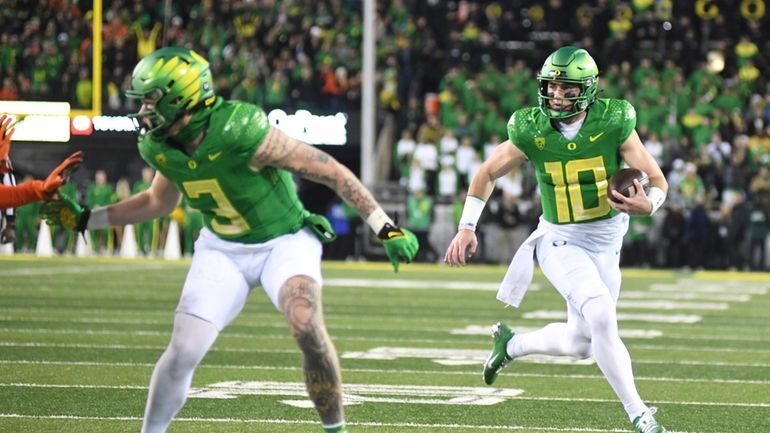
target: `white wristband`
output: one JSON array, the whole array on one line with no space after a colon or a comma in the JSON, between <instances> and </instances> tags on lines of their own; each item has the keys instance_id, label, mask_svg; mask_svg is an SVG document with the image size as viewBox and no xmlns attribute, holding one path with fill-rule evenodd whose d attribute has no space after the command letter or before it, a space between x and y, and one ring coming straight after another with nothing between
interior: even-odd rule
<instances>
[{"instance_id":1,"label":"white wristband","mask_svg":"<svg viewBox=\"0 0 770 433\"><path fill-rule=\"evenodd\" d=\"M666 194L660 187L652 186L647 194L647 196L651 204L651 211L649 215L653 215L662 205L665 202Z\"/></svg>"},{"instance_id":2,"label":"white wristband","mask_svg":"<svg viewBox=\"0 0 770 433\"><path fill-rule=\"evenodd\" d=\"M457 229L467 229L475 231L478 221L485 206L485 201L475 196L467 195L461 218Z\"/></svg>"},{"instance_id":3,"label":"white wristband","mask_svg":"<svg viewBox=\"0 0 770 433\"><path fill-rule=\"evenodd\" d=\"M87 229L100 229L109 228L110 226L107 209L107 207L101 207L93 209L92 208L87 225Z\"/></svg>"},{"instance_id":4,"label":"white wristband","mask_svg":"<svg viewBox=\"0 0 770 433\"><path fill-rule=\"evenodd\" d=\"M379 234L383 227L388 223L392 225L395 225L389 216L385 212L383 209L379 207L371 213L366 219L367 224L371 227L375 234Z\"/></svg>"}]
</instances>

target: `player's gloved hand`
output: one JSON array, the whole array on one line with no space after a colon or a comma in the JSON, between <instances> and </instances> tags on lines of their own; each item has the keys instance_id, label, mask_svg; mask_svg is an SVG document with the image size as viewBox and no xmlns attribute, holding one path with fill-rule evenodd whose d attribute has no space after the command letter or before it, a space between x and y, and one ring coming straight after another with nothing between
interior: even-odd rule
<instances>
[{"instance_id":1,"label":"player's gloved hand","mask_svg":"<svg viewBox=\"0 0 770 433\"><path fill-rule=\"evenodd\" d=\"M410 231L406 229L386 223L378 234L378 238L382 241L386 254L393 266L395 272L398 272L400 262L411 263L415 256L419 248L419 243L415 235Z\"/></svg>"},{"instance_id":2,"label":"player's gloved hand","mask_svg":"<svg viewBox=\"0 0 770 433\"><path fill-rule=\"evenodd\" d=\"M49 200L53 195L62 185L68 181L70 173L73 170L83 161L83 156L82 151L77 151L68 157L53 170L49 175L46 180L41 183L39 189L38 196Z\"/></svg>"},{"instance_id":3,"label":"player's gloved hand","mask_svg":"<svg viewBox=\"0 0 770 433\"><path fill-rule=\"evenodd\" d=\"M86 230L90 213L90 209L86 206L82 206L73 199L67 195L59 192L57 199L45 202L41 208L41 216L50 226L61 227L83 233Z\"/></svg>"},{"instance_id":4,"label":"player's gloved hand","mask_svg":"<svg viewBox=\"0 0 770 433\"><path fill-rule=\"evenodd\" d=\"M13 119L4 114L0 117L0 175L11 171L9 156L11 138L15 130L15 128L8 129Z\"/></svg>"}]
</instances>

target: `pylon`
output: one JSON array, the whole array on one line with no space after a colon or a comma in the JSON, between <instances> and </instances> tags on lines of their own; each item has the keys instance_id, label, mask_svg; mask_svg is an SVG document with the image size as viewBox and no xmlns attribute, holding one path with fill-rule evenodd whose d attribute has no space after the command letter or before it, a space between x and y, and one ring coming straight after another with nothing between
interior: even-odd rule
<instances>
[{"instance_id":1,"label":"pylon","mask_svg":"<svg viewBox=\"0 0 770 433\"><path fill-rule=\"evenodd\" d=\"M78 257L87 257L92 255L93 253L92 249L88 245L86 240L90 235L87 229L82 233L73 233L76 237L75 256Z\"/></svg>"},{"instance_id":2,"label":"pylon","mask_svg":"<svg viewBox=\"0 0 770 433\"><path fill-rule=\"evenodd\" d=\"M52 238L50 229L46 221L42 220L39 228L36 246L36 255L40 257L49 257L53 256L54 252L52 242Z\"/></svg>"},{"instance_id":3,"label":"pylon","mask_svg":"<svg viewBox=\"0 0 770 433\"><path fill-rule=\"evenodd\" d=\"M178 223L172 218L169 225L167 237L163 254L164 259L171 260L177 260L181 258L181 247L179 235L179 230Z\"/></svg>"},{"instance_id":4,"label":"pylon","mask_svg":"<svg viewBox=\"0 0 770 433\"><path fill-rule=\"evenodd\" d=\"M14 244L13 242L9 242L4 244L0 244L0 255L13 255L14 253Z\"/></svg>"},{"instance_id":5,"label":"pylon","mask_svg":"<svg viewBox=\"0 0 770 433\"><path fill-rule=\"evenodd\" d=\"M136 258L138 255L138 251L134 229L133 225L128 224L123 227L123 235L120 246L120 257L127 258Z\"/></svg>"}]
</instances>

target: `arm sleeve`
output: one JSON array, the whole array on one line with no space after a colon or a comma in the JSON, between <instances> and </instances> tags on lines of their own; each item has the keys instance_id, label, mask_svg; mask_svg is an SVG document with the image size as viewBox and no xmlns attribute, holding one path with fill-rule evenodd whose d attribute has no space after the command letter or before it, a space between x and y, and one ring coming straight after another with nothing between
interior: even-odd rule
<instances>
[{"instance_id":1,"label":"arm sleeve","mask_svg":"<svg viewBox=\"0 0 770 433\"><path fill-rule=\"evenodd\" d=\"M16 186L0 185L0 209L4 209L12 207L18 207L44 198L42 191L43 191L44 182L40 180L35 180L30 182L26 182L20 185Z\"/></svg>"}]
</instances>

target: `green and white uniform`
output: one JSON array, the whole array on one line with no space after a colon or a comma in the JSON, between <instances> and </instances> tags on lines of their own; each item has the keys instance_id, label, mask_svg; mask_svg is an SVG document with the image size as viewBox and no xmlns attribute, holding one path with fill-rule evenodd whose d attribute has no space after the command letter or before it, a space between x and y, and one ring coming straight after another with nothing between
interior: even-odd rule
<instances>
[{"instance_id":1,"label":"green and white uniform","mask_svg":"<svg viewBox=\"0 0 770 433\"><path fill-rule=\"evenodd\" d=\"M608 99L598 99L591 107L576 137L569 139L551 125L551 120L537 107L527 108L516 111L511 117L508 124L509 138L528 158L534 165L540 192L544 219L554 224L581 223L614 217L618 212L611 208L607 202L608 179L623 165L618 150L634 130L636 118L634 108L626 100Z\"/></svg>"},{"instance_id":2,"label":"green and white uniform","mask_svg":"<svg viewBox=\"0 0 770 433\"><path fill-rule=\"evenodd\" d=\"M307 213L298 197L291 173L271 167L255 170L251 165L252 158L266 137L270 127L264 110L254 105L235 101L224 101L220 97L212 107L204 139L191 156L174 146L172 140L159 140L148 134L141 137L138 146L142 158L176 186L183 193L186 204L202 213L205 225L196 242L192 263L177 310L210 321L221 330L240 312L252 287L260 285L278 309L278 290L286 280L296 275L307 275L322 284L320 264L322 250L320 241L307 230L302 230Z\"/></svg>"},{"instance_id":3,"label":"green and white uniform","mask_svg":"<svg viewBox=\"0 0 770 433\"><path fill-rule=\"evenodd\" d=\"M269 167L259 170L253 169L249 163L269 131L267 116L262 109L254 105L235 101L224 101L219 99L212 110L205 139L191 156L172 146L166 141L156 140L150 135L143 136L139 143L139 150L143 159L177 186L191 207L200 210L203 214L206 227L222 239L244 243L261 243L282 235L299 231L303 226L305 210L296 193L296 187L289 172Z\"/></svg>"},{"instance_id":4,"label":"green and white uniform","mask_svg":"<svg viewBox=\"0 0 770 433\"><path fill-rule=\"evenodd\" d=\"M625 100L596 98L599 83L598 66L586 50L572 46L563 46L549 55L538 74L539 88L538 107L516 111L508 125L509 138L533 162L541 195L543 214L537 227L515 254L498 294L498 300L517 306L530 283L533 272L533 248L542 272L564 299L567 306L567 321L553 322L538 330L520 333L508 340L504 347L505 355L515 358L534 354L593 358L623 406L636 432L663 433L667 431L654 420L655 408L647 407L636 388L630 356L618 333L616 309L621 283L619 260L623 237L628 228L629 214L614 211L607 198L608 181L622 165L620 150L625 143L636 152L641 145L634 133L636 117L633 107ZM499 352L498 339L485 368L485 379L493 378L505 357L491 357ZM575 123L557 123L579 116Z\"/></svg>"},{"instance_id":5,"label":"green and white uniform","mask_svg":"<svg viewBox=\"0 0 770 433\"><path fill-rule=\"evenodd\" d=\"M628 225L628 215L614 210L607 201L608 180L623 164L620 154L620 147L633 132L635 125L635 110L626 100L598 99L590 107L576 136L567 139L539 107L520 109L512 115L508 124L509 138L528 158L534 165L541 198L543 212L538 228L525 242L517 253L498 294L498 300L517 306L531 281L532 249L535 248L539 264L544 273L568 302L568 315L579 323L579 310L585 301L608 291L613 299L617 299L620 287L619 253Z\"/></svg>"}]
</instances>

